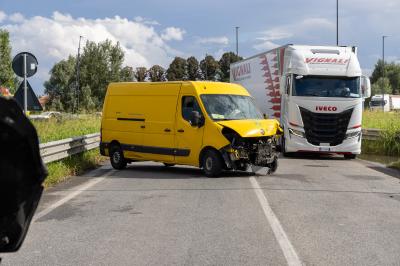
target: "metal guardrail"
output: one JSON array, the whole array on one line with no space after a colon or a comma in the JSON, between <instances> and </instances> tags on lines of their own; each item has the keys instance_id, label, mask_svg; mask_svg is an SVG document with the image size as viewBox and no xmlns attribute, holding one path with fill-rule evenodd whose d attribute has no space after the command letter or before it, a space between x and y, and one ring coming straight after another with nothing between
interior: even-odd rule
<instances>
[{"instance_id":1,"label":"metal guardrail","mask_svg":"<svg viewBox=\"0 0 400 266\"><path fill-rule=\"evenodd\" d=\"M375 129L363 128L362 131L362 138L366 140L378 140L381 136L380 137L381 131L380 129Z\"/></svg>"},{"instance_id":2,"label":"metal guardrail","mask_svg":"<svg viewBox=\"0 0 400 266\"><path fill-rule=\"evenodd\" d=\"M99 146L100 137L100 133L93 133L95 134L90 134L82 136L64 139L41 144L39 145L40 149L40 153L42 158L45 163L53 162L70 156L76 154L96 148Z\"/></svg>"},{"instance_id":3,"label":"metal guardrail","mask_svg":"<svg viewBox=\"0 0 400 266\"><path fill-rule=\"evenodd\" d=\"M93 149L97 148L99 146L100 138L100 133L95 133L87 135L71 138L40 144L40 151L42 158L45 163L53 162L70 156L76 154ZM370 140L379 140L380 136L381 129L369 129L365 128L362 129L363 139Z\"/></svg>"}]
</instances>

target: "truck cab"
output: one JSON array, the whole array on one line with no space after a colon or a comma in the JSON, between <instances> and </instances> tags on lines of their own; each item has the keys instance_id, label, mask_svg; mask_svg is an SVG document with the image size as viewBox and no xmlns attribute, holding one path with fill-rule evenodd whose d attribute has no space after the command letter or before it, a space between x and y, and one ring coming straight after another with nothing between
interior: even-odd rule
<instances>
[{"instance_id":1,"label":"truck cab","mask_svg":"<svg viewBox=\"0 0 400 266\"><path fill-rule=\"evenodd\" d=\"M285 52L285 59L284 72L281 78L280 88L281 96L281 122L284 128L285 135L282 145L284 153L297 152L310 152L343 154L347 158L352 158L361 153L361 129L363 105L363 99L370 96L370 86L369 79L361 74L361 69L357 57L355 47L321 47L299 46L289 46Z\"/></svg>"}]
</instances>

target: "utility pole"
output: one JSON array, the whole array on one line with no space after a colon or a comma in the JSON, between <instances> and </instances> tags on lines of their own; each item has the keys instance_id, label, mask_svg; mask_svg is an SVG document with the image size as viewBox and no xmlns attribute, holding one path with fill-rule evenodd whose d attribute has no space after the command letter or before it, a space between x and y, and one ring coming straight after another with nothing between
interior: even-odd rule
<instances>
[{"instance_id":1,"label":"utility pole","mask_svg":"<svg viewBox=\"0 0 400 266\"><path fill-rule=\"evenodd\" d=\"M382 37L382 59L383 63L382 78L382 111L384 111L384 106L385 104L383 98L384 100L384 94L385 90L384 85L385 87L385 38L389 37L384 35Z\"/></svg>"},{"instance_id":2,"label":"utility pole","mask_svg":"<svg viewBox=\"0 0 400 266\"><path fill-rule=\"evenodd\" d=\"M238 33L239 27L237 26L235 27L236 31L236 55L239 56L238 49L239 49L238 42Z\"/></svg>"},{"instance_id":3,"label":"utility pole","mask_svg":"<svg viewBox=\"0 0 400 266\"><path fill-rule=\"evenodd\" d=\"M76 107L75 111L78 111L79 105L79 91L80 73L80 55L81 41L83 37L84 36L79 36L79 42L77 58L76 71L76 86L75 91L76 103Z\"/></svg>"},{"instance_id":4,"label":"utility pole","mask_svg":"<svg viewBox=\"0 0 400 266\"><path fill-rule=\"evenodd\" d=\"M207 52L204 60L205 62L205 78L206 82L208 79L208 75L207 71L208 73L207 68L207 57L208 55Z\"/></svg>"},{"instance_id":5,"label":"utility pole","mask_svg":"<svg viewBox=\"0 0 400 266\"><path fill-rule=\"evenodd\" d=\"M340 0L336 0L336 45L339 46L339 20L338 22L339 18L338 14L339 10L339 5L338 1Z\"/></svg>"}]
</instances>

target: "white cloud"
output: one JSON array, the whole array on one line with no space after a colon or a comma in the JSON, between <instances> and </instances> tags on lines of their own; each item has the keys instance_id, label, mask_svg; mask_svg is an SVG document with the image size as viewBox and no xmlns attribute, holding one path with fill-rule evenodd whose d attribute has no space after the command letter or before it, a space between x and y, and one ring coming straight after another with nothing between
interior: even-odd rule
<instances>
[{"instance_id":1,"label":"white cloud","mask_svg":"<svg viewBox=\"0 0 400 266\"><path fill-rule=\"evenodd\" d=\"M219 37L210 37L200 38L199 41L200 44L211 44L224 45L228 45L229 43L229 39L225 36L221 36Z\"/></svg>"},{"instance_id":2,"label":"white cloud","mask_svg":"<svg viewBox=\"0 0 400 266\"><path fill-rule=\"evenodd\" d=\"M183 40L183 35L185 34L185 30L179 28L173 27L169 27L165 29L164 30L161 36L162 39L167 41L174 40L180 41Z\"/></svg>"},{"instance_id":3,"label":"white cloud","mask_svg":"<svg viewBox=\"0 0 400 266\"><path fill-rule=\"evenodd\" d=\"M7 16L4 12L0 10L0 23L7 18Z\"/></svg>"},{"instance_id":4,"label":"white cloud","mask_svg":"<svg viewBox=\"0 0 400 266\"><path fill-rule=\"evenodd\" d=\"M256 39L257 43L252 46L257 50L270 50L280 45L276 41L284 41L288 40L292 38L298 38L301 36L306 36L312 39L313 35L323 33L334 31L335 27L334 23L326 19L322 18L307 18L300 22L297 22L281 26L278 26L260 33L262 35Z\"/></svg>"},{"instance_id":5,"label":"white cloud","mask_svg":"<svg viewBox=\"0 0 400 266\"><path fill-rule=\"evenodd\" d=\"M160 23L155 20L152 20L144 18L140 16L138 16L134 18L134 21L137 22L149 25L160 25Z\"/></svg>"},{"instance_id":6,"label":"white cloud","mask_svg":"<svg viewBox=\"0 0 400 266\"><path fill-rule=\"evenodd\" d=\"M109 38L113 43L119 42L122 48L125 52L125 64L135 67L142 66L149 67L154 64L158 64L163 66L167 66L174 56L181 53L170 47L166 41L171 40L180 40L183 38L184 30L174 27L170 27L161 32L157 32L152 26L146 23L119 17L94 19L80 18L75 18L68 14L64 14L59 12L54 12L52 17L37 16L28 18L14 14L9 17L14 16L13 20L7 18L1 27L9 31L14 54L23 51L29 51L37 56L39 63L39 68L42 74L34 77L40 78L42 82L47 78L44 73L48 73L52 66L58 61L66 58L70 55L76 55L78 46L79 36L84 36L84 44L87 40L97 42L103 41ZM3 17L8 15L4 14Z\"/></svg>"},{"instance_id":7,"label":"white cloud","mask_svg":"<svg viewBox=\"0 0 400 266\"><path fill-rule=\"evenodd\" d=\"M25 21L24 20L24 18L22 14L20 13L15 13L11 14L8 18L11 22L18 23Z\"/></svg>"}]
</instances>

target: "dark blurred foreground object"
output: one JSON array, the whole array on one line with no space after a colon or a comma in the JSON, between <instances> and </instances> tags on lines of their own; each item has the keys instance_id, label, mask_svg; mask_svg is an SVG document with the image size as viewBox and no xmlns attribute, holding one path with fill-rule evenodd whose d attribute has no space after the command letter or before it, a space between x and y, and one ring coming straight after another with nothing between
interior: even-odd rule
<instances>
[{"instance_id":1,"label":"dark blurred foreground object","mask_svg":"<svg viewBox=\"0 0 400 266\"><path fill-rule=\"evenodd\" d=\"M36 131L34 127L22 112L22 110L14 100L0 97L0 252L14 252L18 250L23 242L35 211L37 207L43 191L43 187L42 183L47 175L47 171L40 156L38 139Z\"/></svg>"}]
</instances>

